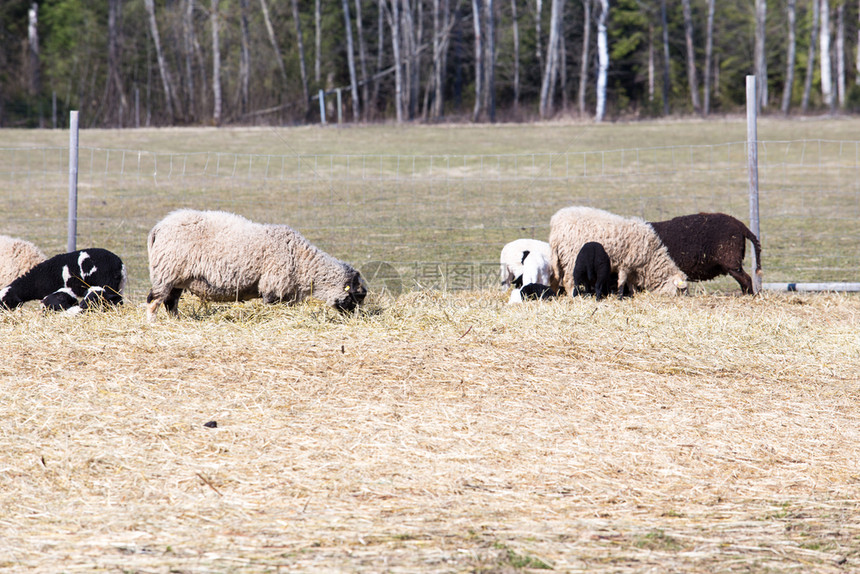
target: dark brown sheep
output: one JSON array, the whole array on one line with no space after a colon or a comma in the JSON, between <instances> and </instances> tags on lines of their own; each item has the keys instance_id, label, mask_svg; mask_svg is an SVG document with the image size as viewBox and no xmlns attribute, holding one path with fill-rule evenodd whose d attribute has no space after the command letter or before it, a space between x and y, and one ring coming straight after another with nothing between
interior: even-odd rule
<instances>
[{"instance_id":1,"label":"dark brown sheep","mask_svg":"<svg viewBox=\"0 0 860 574\"><path fill-rule=\"evenodd\" d=\"M761 276L761 246L759 241L743 222L729 215L722 213L700 213L672 218L666 221L649 223L668 250L670 256L691 281L706 281L725 274L731 275L740 285L744 294L753 294L752 280L742 267L745 256L745 242L748 238L754 247L756 260L756 273Z\"/></svg>"}]
</instances>

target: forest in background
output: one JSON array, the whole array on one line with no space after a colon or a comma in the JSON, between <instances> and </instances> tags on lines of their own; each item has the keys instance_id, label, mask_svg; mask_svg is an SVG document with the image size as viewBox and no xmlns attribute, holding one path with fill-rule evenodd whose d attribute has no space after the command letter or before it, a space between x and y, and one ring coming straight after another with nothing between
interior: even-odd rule
<instances>
[{"instance_id":1,"label":"forest in background","mask_svg":"<svg viewBox=\"0 0 860 574\"><path fill-rule=\"evenodd\" d=\"M100 3L83 0L6 0L0 4L0 127L51 127L55 121L64 127L68 110L80 110L82 127L291 124L320 122L319 91L341 95L344 122L526 121L566 116L602 119L721 114L736 112L745 104L745 75L757 75L761 112L778 114L860 112L860 1L824 0L530 0L109 0ZM329 122L337 118L334 96L325 98Z\"/></svg>"}]
</instances>

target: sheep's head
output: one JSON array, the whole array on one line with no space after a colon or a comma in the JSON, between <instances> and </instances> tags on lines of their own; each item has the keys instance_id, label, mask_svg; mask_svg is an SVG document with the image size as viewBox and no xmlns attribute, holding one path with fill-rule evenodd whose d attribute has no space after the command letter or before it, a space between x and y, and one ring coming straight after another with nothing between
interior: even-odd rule
<instances>
[{"instance_id":1,"label":"sheep's head","mask_svg":"<svg viewBox=\"0 0 860 574\"><path fill-rule=\"evenodd\" d=\"M11 292L11 287L8 286L0 290L0 308L12 309L23 305L23 302L20 297Z\"/></svg>"},{"instance_id":2,"label":"sheep's head","mask_svg":"<svg viewBox=\"0 0 860 574\"><path fill-rule=\"evenodd\" d=\"M688 286L686 276L682 273L671 276L664 284L660 292L667 295L676 295L687 292Z\"/></svg>"},{"instance_id":3,"label":"sheep's head","mask_svg":"<svg viewBox=\"0 0 860 574\"><path fill-rule=\"evenodd\" d=\"M343 264L344 270L341 291L333 294L328 304L340 311L353 311L357 306L362 304L368 292L366 283L358 271L349 265Z\"/></svg>"}]
</instances>

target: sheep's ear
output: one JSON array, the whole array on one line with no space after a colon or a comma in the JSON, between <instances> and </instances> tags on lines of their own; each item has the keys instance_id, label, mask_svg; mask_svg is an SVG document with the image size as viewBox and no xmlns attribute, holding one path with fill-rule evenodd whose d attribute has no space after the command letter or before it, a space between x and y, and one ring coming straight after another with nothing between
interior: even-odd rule
<instances>
[{"instance_id":1,"label":"sheep's ear","mask_svg":"<svg viewBox=\"0 0 860 574\"><path fill-rule=\"evenodd\" d=\"M523 263L530 253L529 249L525 251L524 252L523 250L521 263Z\"/></svg>"}]
</instances>

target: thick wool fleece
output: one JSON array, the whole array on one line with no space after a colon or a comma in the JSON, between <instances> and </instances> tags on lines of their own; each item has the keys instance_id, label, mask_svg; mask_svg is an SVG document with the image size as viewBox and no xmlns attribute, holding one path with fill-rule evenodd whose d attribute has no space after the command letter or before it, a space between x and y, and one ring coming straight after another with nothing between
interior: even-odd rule
<instances>
[{"instance_id":1,"label":"thick wool fleece","mask_svg":"<svg viewBox=\"0 0 860 574\"><path fill-rule=\"evenodd\" d=\"M650 223L652 227L668 250L669 254L681 270L693 281L706 281L721 275L729 274L738 282L745 294L753 294L752 280L742 267L745 256L745 243L748 238L753 245L756 261L756 273L761 275L761 246L758 239L742 221L723 213L700 213L676 217L670 220Z\"/></svg>"},{"instance_id":2,"label":"thick wool fleece","mask_svg":"<svg viewBox=\"0 0 860 574\"><path fill-rule=\"evenodd\" d=\"M0 288L7 285L47 258L34 244L24 240L3 235L0 235Z\"/></svg>"},{"instance_id":3,"label":"thick wool fleece","mask_svg":"<svg viewBox=\"0 0 860 574\"><path fill-rule=\"evenodd\" d=\"M672 260L654 230L640 218L626 218L598 209L578 206L560 209L552 218L550 231L551 261L554 281L561 282L569 295L575 295L573 272L576 256L585 244L592 241L602 244L611 261L613 271L618 273L618 289L621 293L626 284L632 289L642 288L673 296L686 286L686 277Z\"/></svg>"}]
</instances>

